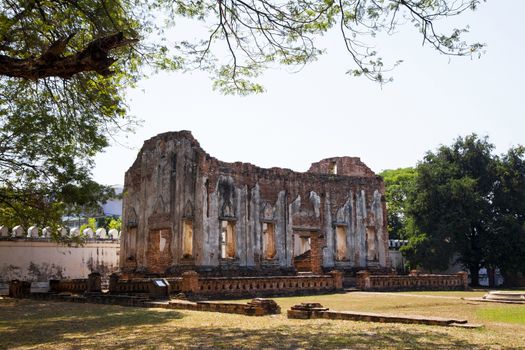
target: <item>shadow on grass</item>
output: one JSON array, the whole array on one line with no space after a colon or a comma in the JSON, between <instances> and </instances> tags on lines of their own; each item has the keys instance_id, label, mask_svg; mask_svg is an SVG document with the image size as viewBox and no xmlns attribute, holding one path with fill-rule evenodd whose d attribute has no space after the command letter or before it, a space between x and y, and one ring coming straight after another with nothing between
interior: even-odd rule
<instances>
[{"instance_id":1,"label":"shadow on grass","mask_svg":"<svg viewBox=\"0 0 525 350\"><path fill-rule=\"evenodd\" d=\"M110 305L90 304L82 304L63 302L52 302L46 301L38 302L26 300L0 300L0 349L55 343L61 343L67 339L73 339L79 336L95 336L118 332L122 328L137 328L138 331L141 327L161 324L184 317L182 313L171 310L164 312L157 312L142 308L134 308Z\"/></svg>"},{"instance_id":2,"label":"shadow on grass","mask_svg":"<svg viewBox=\"0 0 525 350\"><path fill-rule=\"evenodd\" d=\"M435 327L406 327L372 324L365 329L348 330L341 321L317 323L310 321L290 320L290 324L252 329L245 329L225 321L224 325L210 324L209 328L201 325L193 327L191 323L169 322L184 318L184 313L171 310L153 310L104 305L45 302L38 302L22 300L8 304L0 302L0 348L10 348L27 347L53 349L145 349L245 349L249 350L268 349L468 349L486 349L490 346L478 345L468 338L452 334ZM260 319L253 317L245 317L246 324L257 324ZM503 346L497 349L511 349ZM215 314L209 314L212 320Z\"/></svg>"},{"instance_id":3,"label":"shadow on grass","mask_svg":"<svg viewBox=\"0 0 525 350\"><path fill-rule=\"evenodd\" d=\"M287 350L296 349L387 349L429 349L434 350L447 349L489 349L489 347L479 345L461 339L445 338L449 335L428 329L428 331L415 331L388 329L371 327L369 331L362 331L351 333L334 333L327 329L321 330L309 329L310 325L305 324L304 327L280 327L265 329L248 330L237 328L177 328L172 332L161 337L147 338L140 341L128 339L123 339L112 348L134 348L138 347L153 348L188 349L243 349L248 350L271 349ZM251 319L247 322L258 322ZM501 347L497 349L512 349Z\"/></svg>"}]
</instances>

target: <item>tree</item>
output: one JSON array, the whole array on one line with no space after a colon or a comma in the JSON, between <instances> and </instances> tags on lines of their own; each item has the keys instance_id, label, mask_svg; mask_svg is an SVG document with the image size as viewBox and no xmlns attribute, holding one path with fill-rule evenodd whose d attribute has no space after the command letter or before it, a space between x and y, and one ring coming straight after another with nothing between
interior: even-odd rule
<instances>
[{"instance_id":1,"label":"tree","mask_svg":"<svg viewBox=\"0 0 525 350\"><path fill-rule=\"evenodd\" d=\"M407 235L406 231L408 228L410 218L406 216L407 197L412 188L416 173L415 169L411 167L407 168L401 168L393 170L386 170L380 173L384 180L385 188L385 195L387 206L387 217L389 237L392 239L405 239Z\"/></svg>"},{"instance_id":2,"label":"tree","mask_svg":"<svg viewBox=\"0 0 525 350\"><path fill-rule=\"evenodd\" d=\"M407 228L407 233L408 243L400 248L400 250L405 257L410 268L422 268L431 272L431 273L436 270L443 271L449 267L454 256L454 252L452 244L440 236L429 234L422 232L414 225L411 219Z\"/></svg>"},{"instance_id":3,"label":"tree","mask_svg":"<svg viewBox=\"0 0 525 350\"><path fill-rule=\"evenodd\" d=\"M384 178L385 186L385 194L387 205L387 216L389 237L396 239L408 239L408 243L400 248L402 254L406 257L408 264L412 268L420 267L431 272L434 270L447 270L451 259L449 244L438 237L421 232L414 222L414 218L411 214L409 207L409 198L414 190L417 173L415 168L409 167L392 170L385 170L380 175Z\"/></svg>"},{"instance_id":4,"label":"tree","mask_svg":"<svg viewBox=\"0 0 525 350\"><path fill-rule=\"evenodd\" d=\"M501 247L503 231L513 236L511 227L503 228L508 224L519 226L521 221L516 221L515 215L522 209L513 210L509 202L509 190L514 194L518 193L518 186L509 187L509 183L521 178L513 175L507 180L500 176L507 171L519 171L514 163L507 161L501 162L499 157L492 154L494 147L486 138L479 138L474 134L463 138L459 137L452 146L442 146L434 153L429 151L424 159L417 167L417 175L413 191L409 197L409 210L419 231L433 243L426 248L418 243L419 237L411 238L413 250L427 251L431 248L439 251L443 258L450 259L454 253L458 253L458 261L469 269L473 286L479 283L478 272L481 267L501 267L504 260L501 255L517 251L512 247L505 252L496 247ZM423 253L418 259L424 259Z\"/></svg>"},{"instance_id":5,"label":"tree","mask_svg":"<svg viewBox=\"0 0 525 350\"><path fill-rule=\"evenodd\" d=\"M0 223L12 228L17 225L21 225L25 228L35 225L41 228L48 226L57 226L61 221L62 214L64 209L64 204L60 202L52 201L37 195L26 192L19 191L15 193L10 191L6 188L0 189L3 192L1 196L2 200L9 199L0 204Z\"/></svg>"},{"instance_id":6,"label":"tree","mask_svg":"<svg viewBox=\"0 0 525 350\"><path fill-rule=\"evenodd\" d=\"M264 89L253 80L265 69L275 64L299 67L317 58L323 51L315 46L315 38L331 29L338 29L354 65L349 74L366 76L382 83L389 80L383 60L366 43L380 31L393 32L401 22L411 21L421 32L423 40L441 53L455 55L471 55L479 52L484 45L464 43L461 38L466 29L456 29L446 36L436 30L436 21L475 8L479 0L435 0L423 1L401 0L324 1L310 0L275 2L264 0L197 1L165 0L118 0L112 1L76 0L4 0L0 5L0 206L13 209L23 204L36 206L32 202L46 203L67 198L74 204L79 200L62 196L64 187L93 188L89 169L94 155L108 145L108 135L118 131L130 131L137 122L127 114L124 91L143 76L146 64L154 70L199 69L209 72L214 78L214 87L225 93L241 93L260 92ZM209 30L199 40L182 40L169 44L171 30L180 19L195 21ZM93 196L103 196L105 187Z\"/></svg>"},{"instance_id":7,"label":"tree","mask_svg":"<svg viewBox=\"0 0 525 350\"><path fill-rule=\"evenodd\" d=\"M47 225L57 224L62 214L103 201L111 194L111 190L92 181L90 177L93 156L108 145L108 134L128 128L135 121L127 116L122 87L134 79L133 66L137 60L132 56L109 69L114 60L106 56L108 52L132 41L124 39L124 34L114 34L115 28L111 22L124 23L129 32L134 26L112 2L52 1L5 1L0 4L0 102L0 205L3 212L13 220ZM106 6L112 17L103 15L102 6Z\"/></svg>"}]
</instances>

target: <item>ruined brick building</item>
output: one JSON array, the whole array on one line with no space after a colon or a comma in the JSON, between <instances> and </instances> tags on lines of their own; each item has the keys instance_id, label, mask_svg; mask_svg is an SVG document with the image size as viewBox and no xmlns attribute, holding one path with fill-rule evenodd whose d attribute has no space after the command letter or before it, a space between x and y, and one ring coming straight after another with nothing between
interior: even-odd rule
<instances>
[{"instance_id":1,"label":"ruined brick building","mask_svg":"<svg viewBox=\"0 0 525 350\"><path fill-rule=\"evenodd\" d=\"M209 156L188 131L163 133L146 141L133 164L126 174L123 208L123 231L121 239L120 266L123 273L149 275L175 275L187 270L192 270L213 275L268 275L289 274L298 271L311 271L315 273L335 269L348 271L366 268L388 267L388 239L383 181L357 158L341 157L326 159L312 165L307 172L301 173L279 168L263 169L247 163L226 163Z\"/></svg>"}]
</instances>

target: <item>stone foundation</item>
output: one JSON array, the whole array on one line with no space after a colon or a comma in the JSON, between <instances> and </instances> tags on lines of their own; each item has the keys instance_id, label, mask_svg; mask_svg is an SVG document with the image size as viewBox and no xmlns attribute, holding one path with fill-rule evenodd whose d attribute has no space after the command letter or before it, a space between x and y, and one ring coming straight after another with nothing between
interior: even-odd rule
<instances>
[{"instance_id":1,"label":"stone foundation","mask_svg":"<svg viewBox=\"0 0 525 350\"><path fill-rule=\"evenodd\" d=\"M367 271L361 271L356 274L356 288L368 291L388 291L411 290L468 290L468 276L466 272L462 272L452 275L419 274L413 271L410 275L372 275Z\"/></svg>"},{"instance_id":2,"label":"stone foundation","mask_svg":"<svg viewBox=\"0 0 525 350\"><path fill-rule=\"evenodd\" d=\"M229 298L270 296L279 295L294 295L319 294L342 291L342 273L335 271L327 275L311 275L264 277L210 278L197 278L194 273L182 275L182 285L192 286L191 290L187 288L183 292L208 298ZM184 281L189 279L193 280L186 282ZM175 291L172 287L172 293Z\"/></svg>"},{"instance_id":3,"label":"stone foundation","mask_svg":"<svg viewBox=\"0 0 525 350\"><path fill-rule=\"evenodd\" d=\"M452 326L468 328L478 328L482 326L478 325L469 325L467 320L448 318L432 317L412 316L390 315L358 312L346 311L331 311L318 303L303 303L298 305L293 306L287 313L288 318L299 319L314 319L319 318L323 319L340 320L360 321L369 322L392 323L419 324L442 326Z\"/></svg>"},{"instance_id":4,"label":"stone foundation","mask_svg":"<svg viewBox=\"0 0 525 350\"><path fill-rule=\"evenodd\" d=\"M300 295L323 294L342 291L343 285L343 276L341 272L333 271L325 275L276 276L272 277L202 277L194 271L189 271L184 273L182 277L173 277L164 279L156 278L144 278L122 279L114 273L110 278L108 294L113 295L133 296L157 299L167 299L171 295L183 293L194 299L221 299L255 297L282 295ZM100 275L95 272L86 279L60 280L50 280L49 285L49 294L68 294L73 295L96 294L101 292ZM23 297L30 294L29 283L20 281L11 281L10 290L13 297Z\"/></svg>"},{"instance_id":5,"label":"stone foundation","mask_svg":"<svg viewBox=\"0 0 525 350\"><path fill-rule=\"evenodd\" d=\"M240 314L248 316L263 316L273 314L280 314L281 311L279 306L273 300L267 299L257 298L245 304L237 303L207 302L208 301L193 302L182 300L173 300L167 303L146 303L145 307L157 307L171 309L179 309L197 311L215 312L224 313Z\"/></svg>"}]
</instances>

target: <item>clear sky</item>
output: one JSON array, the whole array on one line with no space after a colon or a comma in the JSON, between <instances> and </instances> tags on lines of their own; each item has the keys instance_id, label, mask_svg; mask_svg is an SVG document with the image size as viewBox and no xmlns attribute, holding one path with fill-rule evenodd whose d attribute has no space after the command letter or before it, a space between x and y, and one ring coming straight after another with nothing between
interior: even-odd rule
<instances>
[{"instance_id":1,"label":"clear sky","mask_svg":"<svg viewBox=\"0 0 525 350\"><path fill-rule=\"evenodd\" d=\"M500 154L512 146L525 143L525 72L523 64L525 56L525 27L523 23L525 1L507 0L489 0L474 11L451 20L452 24L469 24L472 30L467 39L487 43L486 53L480 59L467 57L451 58L439 54L427 46L422 46L420 37L415 28L408 24L400 28L395 36L380 39L377 48L387 60L403 59L404 63L393 71L394 82L382 87L364 78L353 78L344 73L353 66L336 31L318 42L328 52L316 62L293 74L283 69L269 71L261 79L267 90L264 94L244 97L222 95L212 90L210 81L205 73L181 74L160 74L141 82L139 88L128 92L131 112L145 122L135 133L122 141L126 146L115 144L97 157L93 173L95 180L105 184L123 184L125 171L131 166L144 140L166 131L191 130L206 152L223 161L244 161L263 167L283 167L305 172L313 161L335 156L358 156L375 172L393 168L413 166L423 157L426 151L435 149L440 144L451 144L456 137L474 133L488 136ZM183 26L176 30L184 31Z\"/></svg>"}]
</instances>

